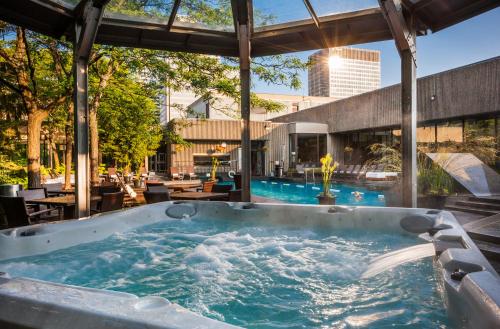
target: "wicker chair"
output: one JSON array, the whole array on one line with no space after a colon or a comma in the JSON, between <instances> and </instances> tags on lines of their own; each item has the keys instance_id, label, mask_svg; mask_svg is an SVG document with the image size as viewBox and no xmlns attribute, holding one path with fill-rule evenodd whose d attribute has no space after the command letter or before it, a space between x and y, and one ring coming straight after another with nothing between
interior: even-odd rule
<instances>
[{"instance_id":1,"label":"wicker chair","mask_svg":"<svg viewBox=\"0 0 500 329\"><path fill-rule=\"evenodd\" d=\"M159 202L170 201L170 196L168 192L158 192L148 191L144 191L144 197L146 201L147 204L157 203Z\"/></svg>"}]
</instances>

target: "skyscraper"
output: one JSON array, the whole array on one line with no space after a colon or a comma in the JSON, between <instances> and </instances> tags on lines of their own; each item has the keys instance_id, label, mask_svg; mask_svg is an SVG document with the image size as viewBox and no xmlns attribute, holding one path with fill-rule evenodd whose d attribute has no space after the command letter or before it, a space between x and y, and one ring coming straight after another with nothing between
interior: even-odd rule
<instances>
[{"instance_id":1,"label":"skyscraper","mask_svg":"<svg viewBox=\"0 0 500 329\"><path fill-rule=\"evenodd\" d=\"M333 97L337 99L345 98L380 88L381 81L380 58L380 52L372 50L349 48L351 47L336 47L338 48L323 49L311 55L310 58L313 64L308 71L308 92L309 96L316 96Z\"/></svg>"}]
</instances>

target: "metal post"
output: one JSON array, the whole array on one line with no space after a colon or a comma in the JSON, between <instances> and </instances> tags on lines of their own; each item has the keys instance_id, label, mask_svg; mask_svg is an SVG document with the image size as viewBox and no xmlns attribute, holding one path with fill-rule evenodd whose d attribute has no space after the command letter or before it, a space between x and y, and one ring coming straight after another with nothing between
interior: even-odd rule
<instances>
[{"instance_id":1,"label":"metal post","mask_svg":"<svg viewBox=\"0 0 500 329\"><path fill-rule=\"evenodd\" d=\"M75 217L79 218L90 216L89 160L89 126L88 117L89 113L88 104L88 62L84 59L77 59L75 62L75 96L74 125L76 162L75 171Z\"/></svg>"},{"instance_id":2,"label":"metal post","mask_svg":"<svg viewBox=\"0 0 500 329\"><path fill-rule=\"evenodd\" d=\"M251 174L251 151L250 128L250 43L248 25L242 23L239 27L239 46L240 62L241 104L241 125L242 167L242 201L250 202L251 196L250 186Z\"/></svg>"},{"instance_id":3,"label":"metal post","mask_svg":"<svg viewBox=\"0 0 500 329\"><path fill-rule=\"evenodd\" d=\"M416 145L417 101L416 65L410 49L401 51L402 97L402 118L401 133L402 155L402 194L404 207L417 207L417 162Z\"/></svg>"},{"instance_id":4,"label":"metal post","mask_svg":"<svg viewBox=\"0 0 500 329\"><path fill-rule=\"evenodd\" d=\"M74 91L74 125L76 162L75 171L75 218L80 218L90 216L90 184L89 180L90 176L89 145L89 123L88 119L89 115L88 102L88 64L91 51L104 10L105 6L110 0L93 0L91 1L81 1L74 10L77 16L75 24L74 61L73 67L75 80Z\"/></svg>"}]
</instances>

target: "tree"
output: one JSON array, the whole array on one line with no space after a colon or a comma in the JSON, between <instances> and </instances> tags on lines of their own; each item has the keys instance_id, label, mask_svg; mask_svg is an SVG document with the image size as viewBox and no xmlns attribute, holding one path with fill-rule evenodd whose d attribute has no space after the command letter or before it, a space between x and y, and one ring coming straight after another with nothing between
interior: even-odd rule
<instances>
[{"instance_id":1,"label":"tree","mask_svg":"<svg viewBox=\"0 0 500 329\"><path fill-rule=\"evenodd\" d=\"M132 80L125 74L112 78L105 92L98 112L100 145L103 154L113 157L126 172L130 172L135 166L136 170L143 162L145 157L153 154L159 146L162 136L162 129L159 122L159 116L157 104L153 101L154 97L154 91L148 90L142 83Z\"/></svg>"},{"instance_id":2,"label":"tree","mask_svg":"<svg viewBox=\"0 0 500 329\"><path fill-rule=\"evenodd\" d=\"M17 94L22 103L27 120L27 151L28 183L29 187L39 187L41 182L40 171L40 135L42 123L48 115L66 101L72 94L72 79L70 50L66 43L49 38L27 31L23 28L0 23L0 33L4 37L0 42L0 61L7 71L0 79L1 83Z\"/></svg>"}]
</instances>

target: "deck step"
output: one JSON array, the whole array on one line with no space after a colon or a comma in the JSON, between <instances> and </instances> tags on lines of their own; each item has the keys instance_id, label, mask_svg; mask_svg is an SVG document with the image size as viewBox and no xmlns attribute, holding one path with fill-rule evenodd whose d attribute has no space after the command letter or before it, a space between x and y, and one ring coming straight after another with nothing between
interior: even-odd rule
<instances>
[{"instance_id":1,"label":"deck step","mask_svg":"<svg viewBox=\"0 0 500 329\"><path fill-rule=\"evenodd\" d=\"M463 227L467 232L472 239L489 242L495 243L500 245L500 214L488 217L468 223L463 225Z\"/></svg>"},{"instance_id":2,"label":"deck step","mask_svg":"<svg viewBox=\"0 0 500 329\"><path fill-rule=\"evenodd\" d=\"M497 211L484 209L473 207L466 206L452 205L446 205L445 208L447 210L452 210L466 212L478 214L486 216L490 216L494 215L498 213Z\"/></svg>"},{"instance_id":3,"label":"deck step","mask_svg":"<svg viewBox=\"0 0 500 329\"><path fill-rule=\"evenodd\" d=\"M499 212L500 212L500 204L478 201L467 200L469 201L457 201L456 200L455 205L461 206L465 206L489 210L493 210Z\"/></svg>"},{"instance_id":4,"label":"deck step","mask_svg":"<svg viewBox=\"0 0 500 329\"><path fill-rule=\"evenodd\" d=\"M492 197L478 197L472 196L468 198L468 200L476 202L484 202L489 203L500 204L500 196Z\"/></svg>"},{"instance_id":5,"label":"deck step","mask_svg":"<svg viewBox=\"0 0 500 329\"><path fill-rule=\"evenodd\" d=\"M486 258L489 259L496 261L500 261L500 245L493 243L483 241L479 241L475 240L474 241L476 245L481 251Z\"/></svg>"}]
</instances>

